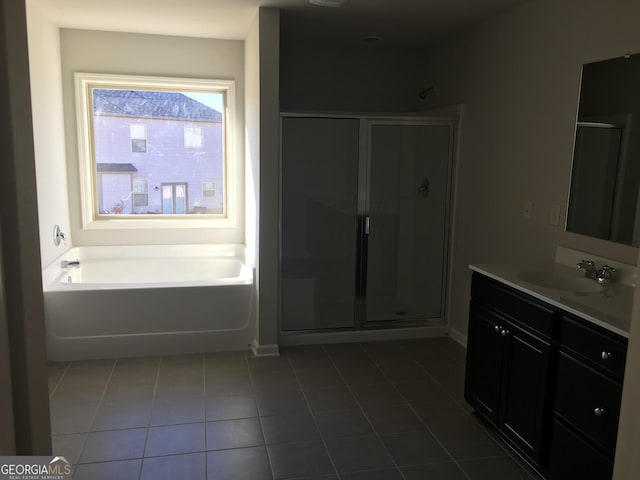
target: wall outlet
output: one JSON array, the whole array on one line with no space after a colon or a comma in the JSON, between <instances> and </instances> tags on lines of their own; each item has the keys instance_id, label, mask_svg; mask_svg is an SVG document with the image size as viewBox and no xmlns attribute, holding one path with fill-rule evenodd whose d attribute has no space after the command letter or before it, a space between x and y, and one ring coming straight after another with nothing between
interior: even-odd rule
<instances>
[{"instance_id":1,"label":"wall outlet","mask_svg":"<svg viewBox=\"0 0 640 480\"><path fill-rule=\"evenodd\" d=\"M551 225L556 227L559 226L560 220L561 206L559 205L552 205L551 208L550 212L549 221Z\"/></svg>"},{"instance_id":2,"label":"wall outlet","mask_svg":"<svg viewBox=\"0 0 640 480\"><path fill-rule=\"evenodd\" d=\"M531 200L525 200L523 203L522 213L522 217L527 220L531 219L532 215L532 213L533 205Z\"/></svg>"}]
</instances>

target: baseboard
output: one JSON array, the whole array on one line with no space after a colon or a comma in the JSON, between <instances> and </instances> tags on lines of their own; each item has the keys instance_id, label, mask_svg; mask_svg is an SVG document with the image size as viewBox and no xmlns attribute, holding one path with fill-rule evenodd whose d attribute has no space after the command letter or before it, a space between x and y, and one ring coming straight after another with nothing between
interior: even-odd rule
<instances>
[{"instance_id":1,"label":"baseboard","mask_svg":"<svg viewBox=\"0 0 640 480\"><path fill-rule=\"evenodd\" d=\"M448 334L451 338L462 346L466 349L467 341L467 336L463 334L459 331L455 329L451 328L450 328L448 332Z\"/></svg>"},{"instance_id":2,"label":"baseboard","mask_svg":"<svg viewBox=\"0 0 640 480\"><path fill-rule=\"evenodd\" d=\"M417 338L442 337L446 335L446 326L442 325L438 326L368 330L349 331L337 332L322 332L304 333L300 332L284 333L280 333L279 344L285 346L290 346L320 344L357 342L410 339Z\"/></svg>"},{"instance_id":3,"label":"baseboard","mask_svg":"<svg viewBox=\"0 0 640 480\"><path fill-rule=\"evenodd\" d=\"M255 357L275 356L279 356L279 344L274 344L260 345L257 339L254 339L252 344L251 349Z\"/></svg>"}]
</instances>

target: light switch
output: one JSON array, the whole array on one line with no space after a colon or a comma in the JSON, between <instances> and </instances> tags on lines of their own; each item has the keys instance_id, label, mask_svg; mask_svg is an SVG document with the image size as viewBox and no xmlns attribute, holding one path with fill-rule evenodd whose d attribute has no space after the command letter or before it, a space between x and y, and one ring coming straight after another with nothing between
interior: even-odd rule
<instances>
[{"instance_id":1,"label":"light switch","mask_svg":"<svg viewBox=\"0 0 640 480\"><path fill-rule=\"evenodd\" d=\"M561 206L559 205L552 205L551 208L550 214L549 221L552 226L559 226L560 218Z\"/></svg>"},{"instance_id":2,"label":"light switch","mask_svg":"<svg viewBox=\"0 0 640 480\"><path fill-rule=\"evenodd\" d=\"M531 200L526 200L523 202L522 217L527 220L531 219L532 215L532 210L533 206Z\"/></svg>"}]
</instances>

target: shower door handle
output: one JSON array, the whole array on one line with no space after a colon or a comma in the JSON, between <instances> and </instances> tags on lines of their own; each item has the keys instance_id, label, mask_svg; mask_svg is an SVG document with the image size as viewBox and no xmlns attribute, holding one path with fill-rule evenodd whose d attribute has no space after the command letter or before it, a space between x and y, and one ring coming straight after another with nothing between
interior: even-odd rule
<instances>
[{"instance_id":1,"label":"shower door handle","mask_svg":"<svg viewBox=\"0 0 640 480\"><path fill-rule=\"evenodd\" d=\"M366 276L367 266L368 240L370 227L370 219L368 215L363 215L358 217L358 230L357 253L356 284L356 296L361 299L366 297L366 292L367 274Z\"/></svg>"},{"instance_id":2,"label":"shower door handle","mask_svg":"<svg viewBox=\"0 0 640 480\"><path fill-rule=\"evenodd\" d=\"M425 178L422 182L418 189L418 196L421 198L426 198L429 196L430 190L430 184L429 179Z\"/></svg>"}]
</instances>

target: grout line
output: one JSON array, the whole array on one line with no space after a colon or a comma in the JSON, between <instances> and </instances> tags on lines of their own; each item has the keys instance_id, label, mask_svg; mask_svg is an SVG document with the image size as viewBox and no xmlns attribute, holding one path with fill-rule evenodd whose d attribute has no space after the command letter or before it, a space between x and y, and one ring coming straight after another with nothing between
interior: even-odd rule
<instances>
[{"instance_id":1,"label":"grout line","mask_svg":"<svg viewBox=\"0 0 640 480\"><path fill-rule=\"evenodd\" d=\"M435 433L423 419L418 414L414 407L398 388L393 380L389 377L381 366L378 360L367 352L370 359L382 373L389 383L400 396L406 400L406 405L424 426L427 432L429 432L446 454L450 457L452 462L456 465L466 478L469 478L465 471L462 469L457 460L445 446ZM417 365L422 370L433 380L435 380L429 372L416 360L412 358L411 361ZM439 386L448 397L453 400L452 396L437 382L433 382ZM443 353L444 349L441 346L436 344L436 349ZM400 383L419 383L409 381L407 382L397 382Z\"/></svg>"},{"instance_id":2,"label":"grout line","mask_svg":"<svg viewBox=\"0 0 640 480\"><path fill-rule=\"evenodd\" d=\"M204 425L204 440L205 470L205 474L204 478L208 480L208 467L207 442L207 393L206 370L206 355L203 351L202 358L203 380L203 405L204 413L203 411Z\"/></svg>"},{"instance_id":3,"label":"grout line","mask_svg":"<svg viewBox=\"0 0 640 480\"><path fill-rule=\"evenodd\" d=\"M149 418L147 426L147 433L145 438L145 442L142 453L143 459L141 460L139 473L138 478L140 480L142 479L143 466L144 462L144 455L145 455L149 437L149 431L153 417L153 409L160 375L160 371L162 363L162 355L158 360L157 366L156 377L153 391L152 395L151 404L149 407Z\"/></svg>"},{"instance_id":4,"label":"grout line","mask_svg":"<svg viewBox=\"0 0 640 480\"><path fill-rule=\"evenodd\" d=\"M100 409L103 400L109 385L112 376L115 369L117 362L117 358L112 365L111 370L107 379L101 396L97 406L95 410L89 431L85 435L80 453L78 457L78 464L79 464L85 449L87 440L92 431L93 425Z\"/></svg>"},{"instance_id":5,"label":"grout line","mask_svg":"<svg viewBox=\"0 0 640 480\"><path fill-rule=\"evenodd\" d=\"M49 400L51 400L62 382L63 379L66 375L71 366L71 362L67 362L67 364L62 373L60 377L57 381L54 387L49 395Z\"/></svg>"},{"instance_id":6,"label":"grout line","mask_svg":"<svg viewBox=\"0 0 640 480\"><path fill-rule=\"evenodd\" d=\"M254 401L256 405L256 410L258 421L260 425L263 440L264 444L264 447L271 472L271 477L275 479L275 476L272 459L267 445L262 418L259 411L257 397L254 383L253 376L249 362L249 356L245 351L245 362L247 369L252 392Z\"/></svg>"},{"instance_id":7,"label":"grout line","mask_svg":"<svg viewBox=\"0 0 640 480\"><path fill-rule=\"evenodd\" d=\"M312 409L310 404L306 393L299 378L297 370L295 369L290 357L288 357L287 361L290 367L297 382L313 422L325 450L326 455L329 460L338 480L341 480L341 475L336 466L332 457L331 456L327 446L326 440L322 434L319 427L315 414ZM326 354L327 353L322 350Z\"/></svg>"},{"instance_id":8,"label":"grout line","mask_svg":"<svg viewBox=\"0 0 640 480\"><path fill-rule=\"evenodd\" d=\"M505 453L505 455L510 455L511 452L509 451L507 446L498 438L496 434L489 429L483 422L479 421L475 428L479 428L493 440ZM459 403L457 399L450 393L440 381L419 362L416 362L420 369L422 369L429 377L433 382L437 384L448 397L450 399L457 405L461 408L464 409Z\"/></svg>"},{"instance_id":9,"label":"grout line","mask_svg":"<svg viewBox=\"0 0 640 480\"><path fill-rule=\"evenodd\" d=\"M398 388L394 382L387 376L383 369L381 369L382 373L399 395L406 399L408 406L413 413L425 427L444 451L451 459L467 479L471 480L467 473L463 470L458 461L451 453L425 421L420 417L414 407ZM433 377L416 359L414 363L421 369L442 389L444 393L451 397ZM372 361L380 368L378 362L372 357ZM411 381L406 383L412 383Z\"/></svg>"},{"instance_id":10,"label":"grout line","mask_svg":"<svg viewBox=\"0 0 640 480\"><path fill-rule=\"evenodd\" d=\"M399 473L402 479L407 480L401 469L383 441L381 436L375 428L369 417L366 413L364 408L355 394L351 385L346 380L340 369L335 362L330 353L325 348L325 353L329 358L334 367L344 382L347 388L353 397L361 412L369 424L374 434L391 460L395 468ZM366 357L374 363L376 367L380 370L387 380L389 380L387 376L364 348L358 342L358 345Z\"/></svg>"},{"instance_id":11,"label":"grout line","mask_svg":"<svg viewBox=\"0 0 640 480\"><path fill-rule=\"evenodd\" d=\"M358 407L370 426L374 434L377 438L391 460L395 468L403 479L406 479L405 475L384 442L380 433L376 429L357 396L354 391L353 387L362 386L370 386L365 384L361 385L353 385L347 382L339 366L335 362L328 350L326 353L343 380L347 388L355 400ZM371 361L390 384L389 379L384 372L375 361L367 350L362 346L362 342L358 343L361 350L369 361Z\"/></svg>"}]
</instances>

